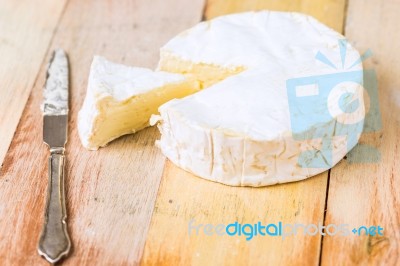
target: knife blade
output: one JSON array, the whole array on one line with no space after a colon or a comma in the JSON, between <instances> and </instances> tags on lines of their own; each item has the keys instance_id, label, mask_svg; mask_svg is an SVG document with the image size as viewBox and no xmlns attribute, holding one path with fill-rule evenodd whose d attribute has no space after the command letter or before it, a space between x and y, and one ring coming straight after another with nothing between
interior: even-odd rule
<instances>
[{"instance_id":1,"label":"knife blade","mask_svg":"<svg viewBox=\"0 0 400 266\"><path fill-rule=\"evenodd\" d=\"M43 117L43 137L44 143L48 145L50 150L50 155L48 161L48 186L43 228L39 240L38 251L45 259L51 263L55 263L68 254L71 247L71 243L67 228L66 218L67 218L65 199L64 177L65 173L64 168L66 160L64 153L67 140L68 122L68 96L69 78L68 59L66 53L61 49L56 49L53 53L47 71L47 77L43 92L44 100L42 105Z\"/></svg>"}]
</instances>

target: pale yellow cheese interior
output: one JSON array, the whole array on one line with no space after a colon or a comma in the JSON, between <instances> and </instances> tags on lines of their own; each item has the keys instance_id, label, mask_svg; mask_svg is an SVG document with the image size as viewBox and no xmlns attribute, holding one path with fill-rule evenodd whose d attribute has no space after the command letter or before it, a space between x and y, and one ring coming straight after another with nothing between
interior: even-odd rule
<instances>
[{"instance_id":1,"label":"pale yellow cheese interior","mask_svg":"<svg viewBox=\"0 0 400 266\"><path fill-rule=\"evenodd\" d=\"M199 90L199 86L198 82L192 79L188 79L181 82L167 84L161 87L153 89L143 94L136 95L123 101L118 101L111 96L107 96L97 100L96 107L98 114L95 116L91 132L88 137L86 146L90 149L96 149L104 146L111 141L123 135L133 133L149 126L149 119L152 114L157 114L159 106L168 101L175 98L180 98L194 93Z\"/></svg>"}]
</instances>

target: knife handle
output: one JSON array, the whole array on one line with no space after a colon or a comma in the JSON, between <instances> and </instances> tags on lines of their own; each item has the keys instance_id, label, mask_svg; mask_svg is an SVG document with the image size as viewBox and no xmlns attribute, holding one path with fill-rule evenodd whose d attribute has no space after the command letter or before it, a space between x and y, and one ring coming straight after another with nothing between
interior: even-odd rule
<instances>
[{"instance_id":1,"label":"knife handle","mask_svg":"<svg viewBox=\"0 0 400 266\"><path fill-rule=\"evenodd\" d=\"M49 262L54 263L61 259L64 256L68 254L71 246L71 242L68 234L66 220L67 216L66 211L64 184L64 166L65 162L64 149L51 150L51 155L49 158L49 178L47 199L44 223L39 241L38 251L40 255L44 256Z\"/></svg>"}]
</instances>

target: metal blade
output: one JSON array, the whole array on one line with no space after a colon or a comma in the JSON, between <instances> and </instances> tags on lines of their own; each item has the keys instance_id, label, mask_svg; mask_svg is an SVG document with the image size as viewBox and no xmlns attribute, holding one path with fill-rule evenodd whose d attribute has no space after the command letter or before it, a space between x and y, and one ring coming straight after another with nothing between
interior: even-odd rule
<instances>
[{"instance_id":1,"label":"metal blade","mask_svg":"<svg viewBox=\"0 0 400 266\"><path fill-rule=\"evenodd\" d=\"M44 142L48 144L51 148L64 147L67 139L68 107L68 91L69 81L68 60L64 51L60 49L56 49L53 53L47 72L47 78L44 90L44 101L42 107L44 117L43 134Z\"/></svg>"}]
</instances>

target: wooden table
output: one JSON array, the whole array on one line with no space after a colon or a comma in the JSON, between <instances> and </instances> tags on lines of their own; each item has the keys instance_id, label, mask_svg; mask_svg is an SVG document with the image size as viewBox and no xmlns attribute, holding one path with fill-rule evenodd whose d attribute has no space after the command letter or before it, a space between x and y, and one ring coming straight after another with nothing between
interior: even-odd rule
<instances>
[{"instance_id":1,"label":"wooden table","mask_svg":"<svg viewBox=\"0 0 400 266\"><path fill-rule=\"evenodd\" d=\"M295 0L207 0L152 0L86 1L72 0L14 1L0 0L0 161L2 165L0 176L0 265L47 265L37 254L36 247L42 221L47 183L46 160L48 153L41 136L42 119L39 107L47 62L54 47L63 47L69 54L71 65L71 107L66 188L70 231L74 245L72 255L63 263L67 265L132 265L136 264L195 265L356 265L361 264L400 265L400 45L399 0ZM154 68L158 60L158 50L169 38L202 20L228 13L261 9L298 11L310 14L345 35L361 52L371 47L375 57L365 62L366 67L375 69L378 75L383 131L363 135L361 142L373 145L381 151L381 161L376 164L351 164L345 159L329 171L304 181L262 188L234 188L206 181L180 170L168 161L152 143L160 136L155 128L150 128L133 135L124 137L97 152L86 151L80 144L76 128L77 113L85 95L89 68L93 55L100 54L114 61L131 65ZM260 221L294 223L376 225L384 227L384 236L292 236L285 239L274 237L256 237L248 242L243 237L188 235L188 223L192 218L197 223L255 222Z\"/></svg>"}]
</instances>

